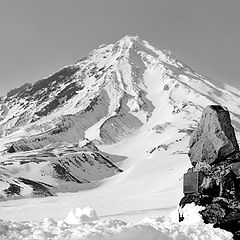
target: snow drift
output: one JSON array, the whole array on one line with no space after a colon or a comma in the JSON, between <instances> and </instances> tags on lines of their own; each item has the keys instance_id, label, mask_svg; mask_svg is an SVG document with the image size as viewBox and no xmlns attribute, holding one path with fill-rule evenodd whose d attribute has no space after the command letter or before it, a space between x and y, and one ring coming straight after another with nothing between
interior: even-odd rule
<instances>
[{"instance_id":1,"label":"snow drift","mask_svg":"<svg viewBox=\"0 0 240 240\"><path fill-rule=\"evenodd\" d=\"M183 210L185 218L184 222L178 223L178 217L177 210L173 212L170 216L166 217L147 218L135 223L132 222L128 223L123 221L110 219L99 219L93 208L77 209L71 212L65 220L57 222L51 219L45 219L42 223L30 222L25 222L21 223L0 221L0 235L2 240L15 240L19 239L32 240L60 240L64 239L73 240L124 240L194 240L198 239L221 240L228 240L232 239L232 234L223 230L215 228L209 224L204 224L198 211L202 209L191 204L186 206Z\"/></svg>"}]
</instances>

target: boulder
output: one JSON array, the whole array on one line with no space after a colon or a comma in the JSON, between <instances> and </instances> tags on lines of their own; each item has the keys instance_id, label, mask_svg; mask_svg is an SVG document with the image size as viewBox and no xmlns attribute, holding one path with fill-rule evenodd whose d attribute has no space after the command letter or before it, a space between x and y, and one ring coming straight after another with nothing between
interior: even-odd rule
<instances>
[{"instance_id":1,"label":"boulder","mask_svg":"<svg viewBox=\"0 0 240 240\"><path fill-rule=\"evenodd\" d=\"M240 153L234 130L231 124L230 115L227 109L221 106L215 105L206 107L203 112L198 128L193 133L190 140L189 158L193 166L184 175L184 181L183 188L184 196L179 203L180 209L185 205L193 202L197 205L203 206L206 208L200 212L205 223L211 223L215 227L219 227L233 233L233 239L240 239ZM184 220L184 215L179 214L179 221Z\"/></svg>"},{"instance_id":2,"label":"boulder","mask_svg":"<svg viewBox=\"0 0 240 240\"><path fill-rule=\"evenodd\" d=\"M239 148L235 134L233 126L231 124L230 116L229 112L226 107L224 107L217 105L210 105L204 109L198 128L194 131L190 139L189 145L190 149L188 154L190 158L192 165L195 166L199 162L205 162L210 165L225 159L234 152L238 152Z\"/></svg>"}]
</instances>

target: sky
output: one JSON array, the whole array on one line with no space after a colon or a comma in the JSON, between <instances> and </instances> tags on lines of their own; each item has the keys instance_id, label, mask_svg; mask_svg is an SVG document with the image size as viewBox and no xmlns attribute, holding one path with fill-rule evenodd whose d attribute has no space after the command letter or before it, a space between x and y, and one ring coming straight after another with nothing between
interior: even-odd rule
<instances>
[{"instance_id":1,"label":"sky","mask_svg":"<svg viewBox=\"0 0 240 240\"><path fill-rule=\"evenodd\" d=\"M136 35L145 40L158 49L169 49L178 58L195 70L214 79L240 88L240 83L238 79L240 58L240 0L130 0L6 0L0 0L0 96L6 95L9 90L18 87L27 82L33 82L51 74L62 67L73 63L103 43L113 43L126 35Z\"/></svg>"}]
</instances>

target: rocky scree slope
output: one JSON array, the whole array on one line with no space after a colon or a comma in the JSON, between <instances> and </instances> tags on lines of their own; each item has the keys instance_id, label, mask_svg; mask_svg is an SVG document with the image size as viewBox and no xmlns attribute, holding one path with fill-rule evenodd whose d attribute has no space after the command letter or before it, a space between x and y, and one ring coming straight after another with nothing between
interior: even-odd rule
<instances>
[{"instance_id":1,"label":"rocky scree slope","mask_svg":"<svg viewBox=\"0 0 240 240\"><path fill-rule=\"evenodd\" d=\"M61 184L92 182L113 175L121 171L115 162L122 158L115 156L109 156L107 163L99 156L89 169L93 167L96 175L102 177L91 177L83 165L82 170L86 175L75 175L75 166L68 167L73 158L80 158L85 165L89 159L96 157L96 151L92 149L88 150L88 154L80 155L82 150L75 149L79 140L86 139L97 145L111 145L135 137L141 145L147 138L151 139L142 150L148 155L154 155L161 151L167 151L171 154L182 154L186 152L189 136L195 127L204 107L210 104L223 104L227 106L231 112L233 125L238 133L240 129L240 115L236 114L240 111L240 92L233 88L215 85L210 79L196 72L173 56L170 52L157 50L148 43L136 37L126 36L114 44L102 45L83 58L71 65L65 67L51 75L32 84L26 84L9 92L5 97L1 98L0 109L0 148L2 152L1 168L3 172L1 191L8 197L12 184L21 186L19 178L33 180L32 171L27 171L30 165L35 169L38 183L49 189L62 189ZM31 191L24 190L21 194L14 192L12 196L18 196L29 195ZM59 173L69 172L69 176L66 180L60 178ZM182 142L185 149L178 149L176 144ZM59 155L54 154L48 149L55 149ZM67 148L72 148L74 153L68 153ZM101 164L100 168L96 167L96 163ZM73 189L68 187L66 191Z\"/></svg>"}]
</instances>

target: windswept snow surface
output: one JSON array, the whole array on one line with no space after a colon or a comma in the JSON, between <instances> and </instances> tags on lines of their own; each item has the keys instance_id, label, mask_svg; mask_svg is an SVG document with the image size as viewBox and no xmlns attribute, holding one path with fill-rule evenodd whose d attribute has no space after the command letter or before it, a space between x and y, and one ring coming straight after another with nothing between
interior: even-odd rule
<instances>
[{"instance_id":1,"label":"windswept snow surface","mask_svg":"<svg viewBox=\"0 0 240 240\"><path fill-rule=\"evenodd\" d=\"M21 223L2 221L0 219L0 234L1 240L18 240L22 239L27 240L61 240L65 239L70 240L130 240L194 240L198 239L207 240L229 240L233 238L231 233L214 227L210 224L204 224L200 214L197 212L202 209L191 204L184 206L183 213L185 217L184 221L179 223L177 209L167 217L146 218L137 222L125 222L120 220L110 219L99 219L96 214L95 210L89 207L82 210L79 208L71 211L65 220L56 221L52 219L46 219L42 222L38 223L34 222L25 222Z\"/></svg>"}]
</instances>

